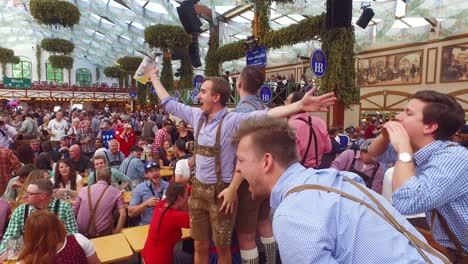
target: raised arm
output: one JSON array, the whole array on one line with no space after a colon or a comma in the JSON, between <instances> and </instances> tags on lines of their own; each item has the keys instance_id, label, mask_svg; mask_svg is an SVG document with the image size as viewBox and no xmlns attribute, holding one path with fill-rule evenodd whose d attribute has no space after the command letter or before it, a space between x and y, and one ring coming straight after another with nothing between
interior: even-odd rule
<instances>
[{"instance_id":1,"label":"raised arm","mask_svg":"<svg viewBox=\"0 0 468 264\"><path fill-rule=\"evenodd\" d=\"M158 77L159 69L157 65L153 65L149 64L145 69L145 76L148 76L152 83L157 95L161 101L169 97L170 97L170 95L162 84Z\"/></svg>"},{"instance_id":2,"label":"raised arm","mask_svg":"<svg viewBox=\"0 0 468 264\"><path fill-rule=\"evenodd\" d=\"M333 105L336 100L336 98L333 93L329 93L318 96L312 96L316 91L316 87L307 92L304 96L300 101L287 105L277 107L273 108L268 111L268 115L272 117L287 117L294 114L302 112L313 112L328 111L328 106Z\"/></svg>"}]
</instances>

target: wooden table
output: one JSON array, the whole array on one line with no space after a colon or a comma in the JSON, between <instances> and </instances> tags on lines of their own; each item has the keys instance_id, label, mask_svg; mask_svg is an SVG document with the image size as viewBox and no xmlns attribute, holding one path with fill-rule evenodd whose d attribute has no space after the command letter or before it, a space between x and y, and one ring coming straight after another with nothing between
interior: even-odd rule
<instances>
[{"instance_id":1,"label":"wooden table","mask_svg":"<svg viewBox=\"0 0 468 264\"><path fill-rule=\"evenodd\" d=\"M133 256L133 252L128 243L124 235L120 233L118 234L92 239L90 240L93 244L95 246L97 255L102 263L111 263L115 262L129 259Z\"/></svg>"},{"instance_id":2,"label":"wooden table","mask_svg":"<svg viewBox=\"0 0 468 264\"><path fill-rule=\"evenodd\" d=\"M144 225L142 226L134 227L130 228L126 228L122 230L122 233L125 237L132 248L134 252L141 252L141 251L144 247L148 234L149 229L149 225Z\"/></svg>"},{"instance_id":3,"label":"wooden table","mask_svg":"<svg viewBox=\"0 0 468 264\"><path fill-rule=\"evenodd\" d=\"M160 170L160 176L163 177L173 176L173 169L169 169L163 168L161 169Z\"/></svg>"}]
</instances>

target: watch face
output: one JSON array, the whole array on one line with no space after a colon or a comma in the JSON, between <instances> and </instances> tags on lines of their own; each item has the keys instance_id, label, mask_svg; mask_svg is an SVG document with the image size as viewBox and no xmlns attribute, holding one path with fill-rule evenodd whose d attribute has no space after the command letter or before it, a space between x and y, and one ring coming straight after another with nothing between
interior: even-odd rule
<instances>
[{"instance_id":1,"label":"watch face","mask_svg":"<svg viewBox=\"0 0 468 264\"><path fill-rule=\"evenodd\" d=\"M399 160L403 162L407 162L411 161L412 157L409 153L401 153L399 156Z\"/></svg>"}]
</instances>

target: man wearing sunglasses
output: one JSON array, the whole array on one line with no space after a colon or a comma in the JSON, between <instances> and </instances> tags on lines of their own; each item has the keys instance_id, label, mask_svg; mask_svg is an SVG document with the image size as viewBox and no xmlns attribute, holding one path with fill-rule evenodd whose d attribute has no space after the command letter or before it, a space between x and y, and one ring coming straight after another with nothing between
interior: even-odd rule
<instances>
[{"instance_id":1,"label":"man wearing sunglasses","mask_svg":"<svg viewBox=\"0 0 468 264\"><path fill-rule=\"evenodd\" d=\"M64 224L68 234L73 234L77 233L77 227L72 208L66 201L56 199L52 197L53 190L53 186L49 179L39 179L31 182L29 186L27 187L25 195L25 204L18 206L13 213L0 246L0 262L6 259L6 243L10 238L23 235L24 226L27 217L35 210L47 210L56 214Z\"/></svg>"}]
</instances>

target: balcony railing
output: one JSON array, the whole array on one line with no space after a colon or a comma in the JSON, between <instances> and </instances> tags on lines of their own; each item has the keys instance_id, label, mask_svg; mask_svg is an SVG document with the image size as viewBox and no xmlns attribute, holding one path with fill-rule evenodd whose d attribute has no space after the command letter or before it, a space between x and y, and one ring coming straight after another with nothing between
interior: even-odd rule
<instances>
[{"instance_id":1,"label":"balcony railing","mask_svg":"<svg viewBox=\"0 0 468 264\"><path fill-rule=\"evenodd\" d=\"M89 92L100 92L121 93L128 93L135 88L112 87L105 84L96 85L87 87L83 86L78 86L74 85L70 86L66 84L59 85L40 83L36 82L32 84L31 88L18 88L6 87L0 82L0 89L6 89L23 90L27 89L28 90L32 90L55 91L66 91Z\"/></svg>"}]
</instances>

